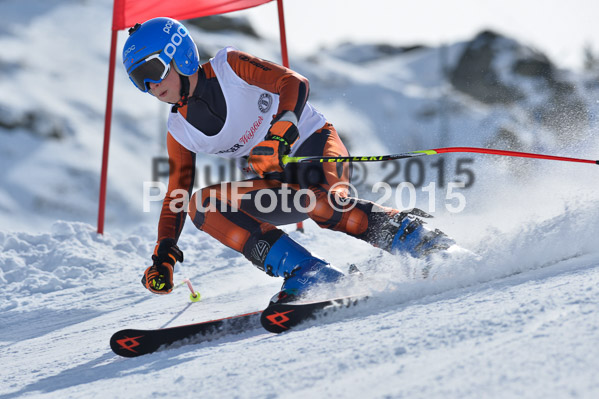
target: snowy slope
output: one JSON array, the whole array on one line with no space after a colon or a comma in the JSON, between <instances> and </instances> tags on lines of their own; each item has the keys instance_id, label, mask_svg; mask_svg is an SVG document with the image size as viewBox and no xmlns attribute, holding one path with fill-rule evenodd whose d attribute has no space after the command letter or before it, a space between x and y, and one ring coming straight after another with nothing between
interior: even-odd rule
<instances>
[{"instance_id":1,"label":"snowy slope","mask_svg":"<svg viewBox=\"0 0 599 399\"><path fill-rule=\"evenodd\" d=\"M108 342L113 332L126 327L157 328L208 320L262 309L282 283L254 268L241 256L187 223L179 244L187 260L177 266L176 281L189 277L203 298L192 305L184 286L167 296L152 296L138 283L155 241L156 206L149 214L141 212L141 183L151 178L151 157L165 154L160 139L165 109L134 89L118 65L109 179L107 235L95 234L96 205L106 81L111 1L30 0L25 11L20 0L0 1L0 45L4 49L0 61L0 166L4 172L0 182L0 399L22 397L137 397L268 398L281 397L532 398L599 397L599 338L599 192L596 185L599 171L594 165L470 156L476 184L462 191L466 202L463 212L450 213L447 187L436 187L434 224L480 255L480 259L456 258L434 260L428 279L422 277L423 262L389 255L340 233L322 230L307 221L305 235L284 227L296 240L342 269L355 262L366 275L358 290L370 292L373 300L343 316L305 325L293 332L277 336L259 329L207 343L185 346L134 359L120 359L111 352ZM519 144L525 150L598 159L596 85L589 85L588 77L563 71L591 110L586 127L557 132L536 120L529 109L547 100L547 86L513 75L512 70L514 40L498 40L502 78L526 90L527 98L517 104L484 104L448 86L437 64L442 50L449 65L456 65L468 43L457 43L445 49L424 48L382 56L378 47L342 46L293 64L312 81L311 99L337 126L356 154L396 152L449 145ZM229 44L277 61L277 40L257 39L236 33L211 33L192 29L207 54ZM369 185L392 173L392 169L372 165L360 194L378 198ZM445 181L457 180L455 170L461 155L445 156ZM417 204L430 211L430 193L416 189ZM439 109L448 106L450 131L440 128ZM511 129L516 140L496 140L500 127ZM430 159L425 165L427 180L437 172ZM387 180L395 187L405 170ZM201 159L200 168L218 161Z\"/></svg>"},{"instance_id":2,"label":"snowy slope","mask_svg":"<svg viewBox=\"0 0 599 399\"><path fill-rule=\"evenodd\" d=\"M310 224L306 235L292 234L301 242L314 247L328 239L328 254L342 264L357 260L366 274L375 299L341 318L309 324L291 333L276 336L257 330L207 343L186 346L134 359L117 358L109 349L108 340L113 331L125 327L154 328L205 320L261 309L279 284L206 236L189 231L183 247L190 262L182 265L177 275L190 277L204 297L199 303L190 304L185 288L165 297L149 296L137 282L146 247L144 235L97 237L90 226L58 222L49 235L17 233L4 234L1 241L4 287L1 302L3 326L0 333L0 351L4 366L0 397L151 397L168 394L177 397L326 397L331 395L342 397L594 397L599 391L596 377L599 351L597 347L599 288L599 255L596 251L597 228L587 230L593 238L563 240L572 234L551 234L555 226L584 224L587 215L597 218L597 201L593 212L571 211L567 220L559 217L494 247L505 256L484 254L481 263L446 262L437 264L431 280L417 278L420 265L414 261L399 262L370 248L334 249L348 241L340 235L331 236ZM547 248L522 247L521 241L536 240L540 234Z\"/></svg>"}]
</instances>

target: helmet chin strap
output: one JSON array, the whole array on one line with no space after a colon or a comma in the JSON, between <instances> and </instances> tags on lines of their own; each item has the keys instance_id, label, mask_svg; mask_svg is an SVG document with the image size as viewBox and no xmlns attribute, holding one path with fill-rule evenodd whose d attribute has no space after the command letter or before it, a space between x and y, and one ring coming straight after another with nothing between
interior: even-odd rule
<instances>
[{"instance_id":1,"label":"helmet chin strap","mask_svg":"<svg viewBox=\"0 0 599 399\"><path fill-rule=\"evenodd\" d=\"M181 97L179 101L175 104L173 106L171 110L172 113L176 113L179 108L184 106L187 105L187 104L189 97L190 82L188 77L181 74L178 74L181 82L181 92L180 90Z\"/></svg>"}]
</instances>

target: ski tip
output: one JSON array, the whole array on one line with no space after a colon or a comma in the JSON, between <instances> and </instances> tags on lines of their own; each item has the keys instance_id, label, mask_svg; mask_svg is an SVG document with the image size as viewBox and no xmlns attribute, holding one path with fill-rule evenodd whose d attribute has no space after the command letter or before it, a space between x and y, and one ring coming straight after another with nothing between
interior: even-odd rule
<instances>
[{"instance_id":1,"label":"ski tip","mask_svg":"<svg viewBox=\"0 0 599 399\"><path fill-rule=\"evenodd\" d=\"M286 331L290 328L285 324L289 320L284 313L273 313L268 315L264 314L261 317L261 323L264 328L269 332L278 334Z\"/></svg>"},{"instance_id":2,"label":"ski tip","mask_svg":"<svg viewBox=\"0 0 599 399\"><path fill-rule=\"evenodd\" d=\"M145 335L140 330L132 330L122 330L113 334L110 340L110 346L113 352L118 355L124 357L137 357L154 351L158 348L151 348L151 343L144 340Z\"/></svg>"}]
</instances>

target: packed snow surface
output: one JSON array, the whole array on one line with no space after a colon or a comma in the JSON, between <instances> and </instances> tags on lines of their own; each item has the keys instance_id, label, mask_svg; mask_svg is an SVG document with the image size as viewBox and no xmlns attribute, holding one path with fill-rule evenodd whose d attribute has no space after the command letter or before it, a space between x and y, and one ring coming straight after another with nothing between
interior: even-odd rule
<instances>
[{"instance_id":1,"label":"packed snow surface","mask_svg":"<svg viewBox=\"0 0 599 399\"><path fill-rule=\"evenodd\" d=\"M599 168L590 164L509 159L480 155L449 155L411 166L415 177L422 166L428 179L443 172L446 185L438 184L433 191L418 186L413 193L397 187L408 167L371 166L361 188L364 198L381 199L384 193L369 190L382 175L394 190L386 205L408 204L412 194L416 205L436 215L428 224L449 234L471 252L426 261L388 254L341 233L323 230L308 221L302 234L292 226L283 227L295 240L341 269L356 263L364 277L319 295L367 293L372 299L360 306L276 336L258 328L213 341L179 346L134 359L119 358L110 350L109 339L115 331L126 328L160 328L210 320L263 309L282 282L256 269L245 258L187 223L179 242L186 259L176 267L175 283L188 277L203 299L193 304L184 285L165 296L151 295L139 282L155 243L158 203L147 213L142 212L142 182L151 179L151 158L164 155L162 117L168 110L131 86L118 65L110 167L106 235L97 235L95 224L112 1L31 1L25 10L21 0L0 1L0 46L0 92L20 94L0 98L0 166L3 172L0 187L0 398L141 398L152 397L243 398L401 398L599 398ZM313 81L311 99L341 130L355 154L380 154L439 147L443 135L434 111L447 92L438 69L439 49L424 49L359 65L346 60L359 47L343 47L310 60L294 60L297 69ZM594 159L599 159L597 84L584 92L590 106L588 127L556 136L552 130L530 121L523 111L510 106L492 108L454 92L452 97L449 145L486 146L499 125L516 126L514 139L532 151ZM276 41L252 39L238 33L204 32L191 29L207 52L229 44L272 60L278 59ZM455 63L464 44L456 43L443 51L449 63ZM472 187L450 191L448 182L473 177ZM357 58L366 61L381 54L366 45ZM202 157L199 169L227 165ZM203 185L210 174L202 173Z\"/></svg>"},{"instance_id":2,"label":"packed snow surface","mask_svg":"<svg viewBox=\"0 0 599 399\"><path fill-rule=\"evenodd\" d=\"M366 277L355 287L372 295L371 302L323 320L308 323L289 333L274 335L257 328L240 335L168 349L134 359L118 358L107 344L112 333L123 328L158 328L214 319L262 309L281 283L252 267L245 259L203 234L187 228L182 245L187 259L177 270L177 280L188 276L202 295L201 302L191 303L185 286L166 296L152 296L138 283L153 232L141 231L135 235L97 235L91 225L57 222L48 234L8 233L0 234L0 260L2 281L0 351L3 362L1 397L150 397L166 395L177 397L457 397L589 397L599 394L596 376L599 364L599 254L597 250L597 201L509 234L494 232L482 239L479 249L480 258L459 257L435 261L429 277L422 278L422 261L388 255L339 234L325 231L308 222L306 234L290 232L295 239L343 267L353 261L360 266Z\"/></svg>"}]
</instances>

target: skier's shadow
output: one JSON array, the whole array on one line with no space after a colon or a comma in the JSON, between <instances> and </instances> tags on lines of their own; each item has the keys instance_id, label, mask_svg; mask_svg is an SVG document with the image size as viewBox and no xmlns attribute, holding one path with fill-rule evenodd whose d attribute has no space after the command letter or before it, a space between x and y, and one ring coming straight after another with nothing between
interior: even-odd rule
<instances>
[{"instance_id":1,"label":"skier's shadow","mask_svg":"<svg viewBox=\"0 0 599 399\"><path fill-rule=\"evenodd\" d=\"M168 351L159 351L155 353L134 358L120 358L111 351L93 360L70 369L63 370L59 374L41 379L30 384L15 392L0 395L0 399L17 398L25 394L34 392L51 393L70 388L99 381L122 377L125 373L129 374L144 375L195 360L195 356L180 358L181 353L189 354L190 350L197 350L199 345L205 346L215 346L250 338L265 333L260 328L237 335L231 335L210 341L194 343L190 341L187 345L171 346ZM263 339L267 339L269 335Z\"/></svg>"}]
</instances>

